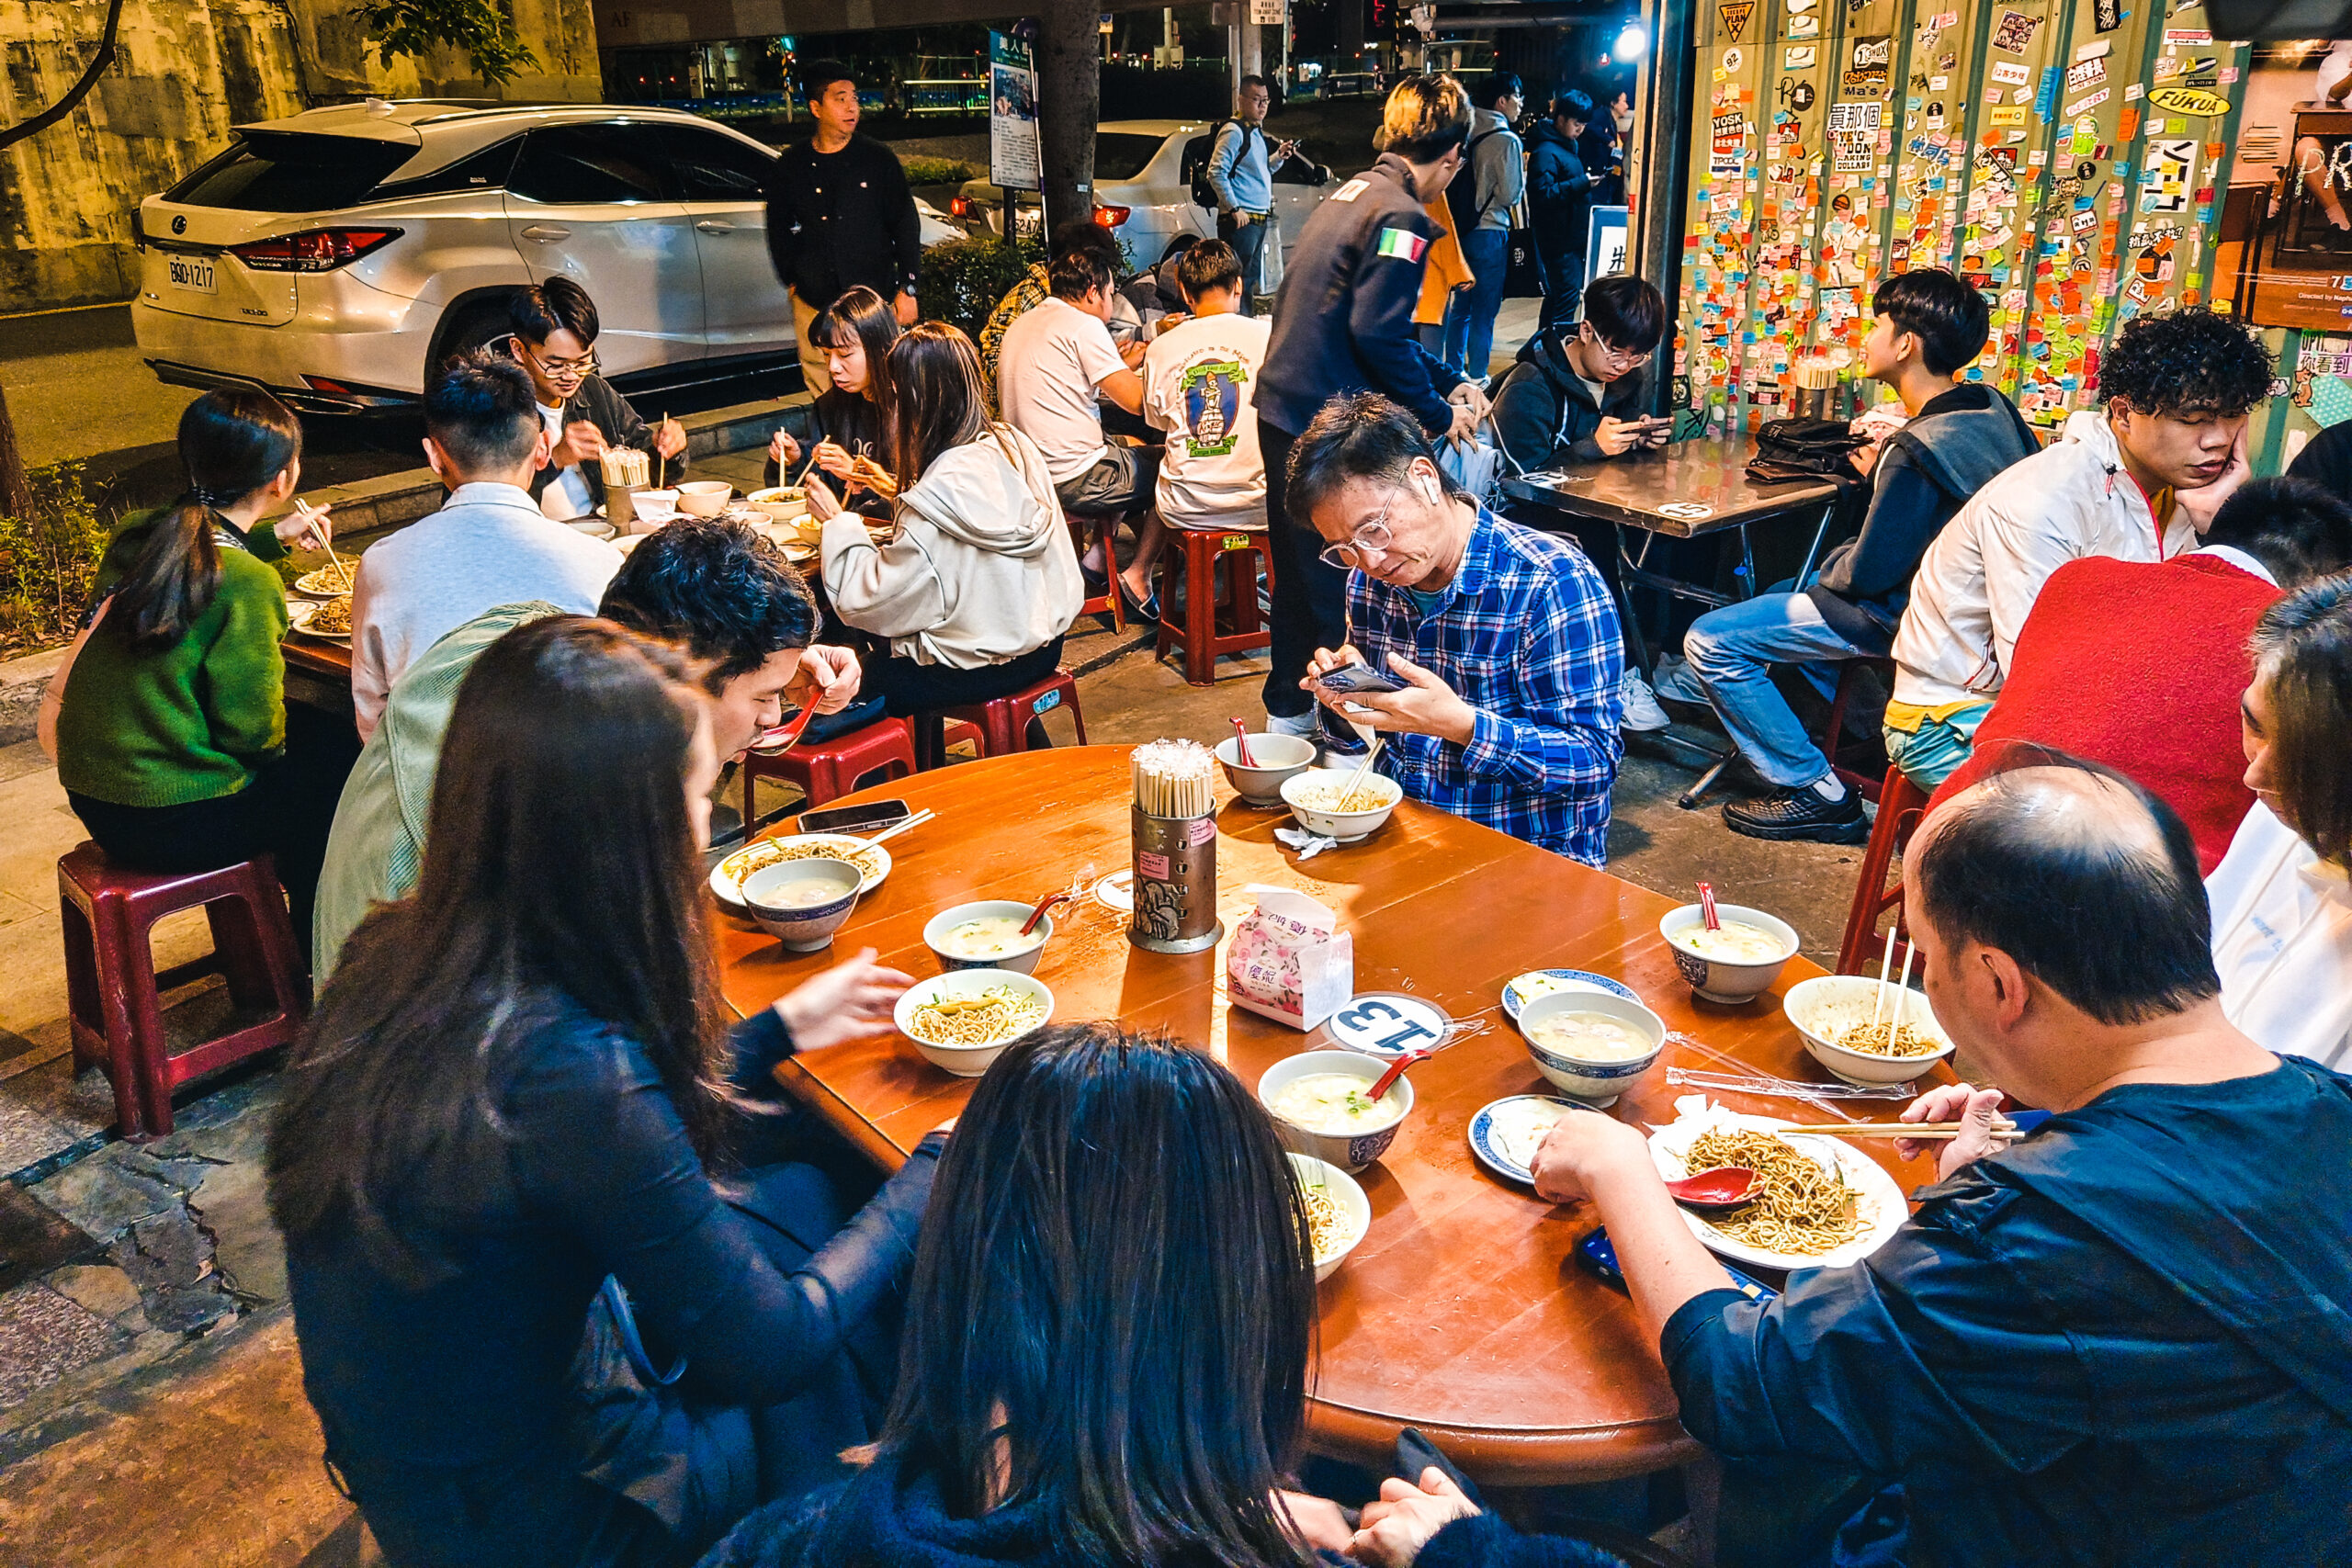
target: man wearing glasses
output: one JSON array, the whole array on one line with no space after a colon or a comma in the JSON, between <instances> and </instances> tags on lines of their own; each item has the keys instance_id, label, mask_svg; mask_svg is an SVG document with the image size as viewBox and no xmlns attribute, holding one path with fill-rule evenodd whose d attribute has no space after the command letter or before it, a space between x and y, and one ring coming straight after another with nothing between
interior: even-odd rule
<instances>
[{"instance_id":1,"label":"man wearing glasses","mask_svg":"<svg viewBox=\"0 0 2352 1568\"><path fill-rule=\"evenodd\" d=\"M1501 520L1444 479L1420 423L1399 403L1374 392L1331 400L1293 446L1286 497L1293 514L1328 542L1322 559L1348 571L1347 642L1315 651L1301 687L1344 716L1391 734L1379 763L1414 798L1596 867L1605 863L1611 791L1622 755L1618 685L1623 659L1619 617L1598 570L1573 543Z\"/></svg>"},{"instance_id":2,"label":"man wearing glasses","mask_svg":"<svg viewBox=\"0 0 2352 1568\"><path fill-rule=\"evenodd\" d=\"M548 463L532 480L531 493L547 515L562 521L593 513L604 498L601 457L607 447L631 448L661 460L649 465L649 483L658 488L676 483L686 473L686 434L682 425L665 416L658 430L646 424L627 400L598 375L593 346L601 327L597 310L584 288L560 275L515 295L509 305L510 348L531 379L542 420L555 443Z\"/></svg>"}]
</instances>

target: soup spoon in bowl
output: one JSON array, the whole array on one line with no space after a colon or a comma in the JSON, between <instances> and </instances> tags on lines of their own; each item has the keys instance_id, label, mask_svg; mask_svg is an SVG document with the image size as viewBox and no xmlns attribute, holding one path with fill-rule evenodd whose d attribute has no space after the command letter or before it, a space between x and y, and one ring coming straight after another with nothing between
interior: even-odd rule
<instances>
[{"instance_id":1,"label":"soup spoon in bowl","mask_svg":"<svg viewBox=\"0 0 2352 1568\"><path fill-rule=\"evenodd\" d=\"M1665 1184L1670 1196L1680 1203L1698 1209L1720 1209L1736 1206L1747 1201L1757 1181L1756 1173L1746 1167L1721 1167L1681 1179L1668 1179Z\"/></svg>"}]
</instances>

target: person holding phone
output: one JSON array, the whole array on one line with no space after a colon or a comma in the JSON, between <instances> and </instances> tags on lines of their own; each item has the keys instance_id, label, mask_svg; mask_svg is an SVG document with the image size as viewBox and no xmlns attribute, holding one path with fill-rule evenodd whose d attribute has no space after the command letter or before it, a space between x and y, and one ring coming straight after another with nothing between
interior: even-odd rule
<instances>
[{"instance_id":1,"label":"person holding phone","mask_svg":"<svg viewBox=\"0 0 2352 1568\"><path fill-rule=\"evenodd\" d=\"M1526 342L1494 400L1496 435L1514 463L1527 470L1607 460L1666 445L1671 418L1649 415L1650 379L1643 374L1665 335L1668 317L1663 298L1652 285L1635 276L1613 276L1598 280L1583 291L1583 320L1544 331Z\"/></svg>"}]
</instances>

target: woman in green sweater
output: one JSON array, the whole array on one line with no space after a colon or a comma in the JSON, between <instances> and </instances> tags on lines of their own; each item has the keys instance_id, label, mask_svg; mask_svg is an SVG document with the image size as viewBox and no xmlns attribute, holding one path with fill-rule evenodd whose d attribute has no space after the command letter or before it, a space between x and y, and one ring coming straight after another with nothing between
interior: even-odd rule
<instances>
[{"instance_id":1,"label":"woman in green sweater","mask_svg":"<svg viewBox=\"0 0 2352 1568\"><path fill-rule=\"evenodd\" d=\"M131 869L161 873L203 871L272 852L304 946L333 794L323 814L288 788L282 638L289 626L283 586L269 564L292 544L324 545L326 522L315 513L257 527L258 520L287 503L300 483L301 429L292 413L262 390L215 390L191 403L179 423L177 446L189 488L172 506L124 517L99 568L97 623L72 663L57 720L57 769L74 811L110 861Z\"/></svg>"}]
</instances>

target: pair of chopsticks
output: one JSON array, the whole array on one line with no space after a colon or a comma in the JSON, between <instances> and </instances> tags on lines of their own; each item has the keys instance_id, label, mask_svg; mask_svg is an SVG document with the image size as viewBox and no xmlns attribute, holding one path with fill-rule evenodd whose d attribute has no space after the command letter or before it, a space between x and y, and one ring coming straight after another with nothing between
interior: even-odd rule
<instances>
[{"instance_id":1,"label":"pair of chopsticks","mask_svg":"<svg viewBox=\"0 0 2352 1568\"><path fill-rule=\"evenodd\" d=\"M319 525L320 535L330 561L343 581L346 592L355 592L355 586L351 573L334 550L326 525ZM326 509L311 507L305 502L297 497L295 503L297 513L307 522L324 517Z\"/></svg>"},{"instance_id":2,"label":"pair of chopsticks","mask_svg":"<svg viewBox=\"0 0 2352 1568\"><path fill-rule=\"evenodd\" d=\"M1915 1123L1845 1123L1810 1124L1788 1127L1787 1132L1832 1136L1886 1138L1906 1137L1928 1141L1949 1141L1968 1130L1968 1123L1958 1122L1925 1122ZM2008 1142L2026 1136L2026 1130L2006 1122L1989 1130L1996 1142Z\"/></svg>"},{"instance_id":3,"label":"pair of chopsticks","mask_svg":"<svg viewBox=\"0 0 2352 1568\"><path fill-rule=\"evenodd\" d=\"M935 819L936 813L929 808L924 808L867 838L865 841L871 844L880 842Z\"/></svg>"}]
</instances>

